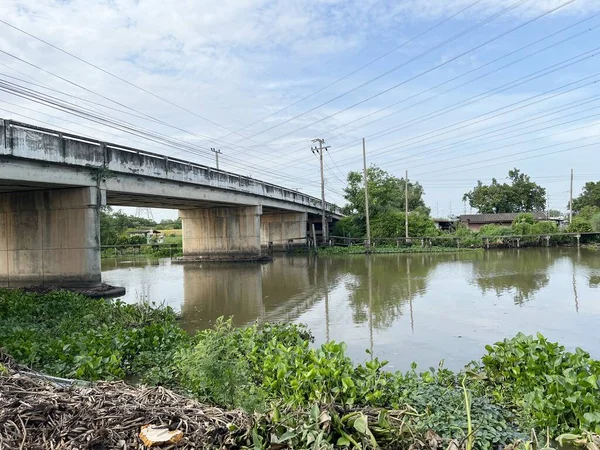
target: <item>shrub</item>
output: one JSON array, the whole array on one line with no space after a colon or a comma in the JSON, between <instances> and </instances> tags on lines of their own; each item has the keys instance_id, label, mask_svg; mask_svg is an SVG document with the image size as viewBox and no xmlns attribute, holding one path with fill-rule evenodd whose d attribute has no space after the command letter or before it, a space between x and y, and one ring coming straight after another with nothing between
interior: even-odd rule
<instances>
[{"instance_id":1,"label":"shrub","mask_svg":"<svg viewBox=\"0 0 600 450\"><path fill-rule=\"evenodd\" d=\"M595 215L590 219L590 224L594 232L600 232L600 213L599 213Z\"/></svg>"},{"instance_id":2,"label":"shrub","mask_svg":"<svg viewBox=\"0 0 600 450\"><path fill-rule=\"evenodd\" d=\"M515 218L513 221L513 225L517 224L521 224L524 223L532 225L536 223L536 219L532 213L519 213Z\"/></svg>"},{"instance_id":3,"label":"shrub","mask_svg":"<svg viewBox=\"0 0 600 450\"><path fill-rule=\"evenodd\" d=\"M132 374L159 384L173 379L172 353L187 342L187 336L177 323L177 315L169 308L155 308L147 304L128 305L121 302L87 298L81 295L63 291L40 295L12 290L0 290L0 343L18 361L55 376L89 380L108 379L121 379Z\"/></svg>"},{"instance_id":4,"label":"shrub","mask_svg":"<svg viewBox=\"0 0 600 450\"><path fill-rule=\"evenodd\" d=\"M482 359L482 369L487 379L486 386L500 403L519 409L524 426L532 426L542 430L548 427L554 436L566 432L586 430L600 432L600 404L597 399L600 394L600 361L592 360L589 354L580 349L576 349L575 353L567 352L563 346L550 342L540 334L534 337L519 333L516 337L486 347L487 353Z\"/></svg>"},{"instance_id":5,"label":"shrub","mask_svg":"<svg viewBox=\"0 0 600 450\"><path fill-rule=\"evenodd\" d=\"M589 221L582 217L576 216L569 225L566 232L575 233L583 233L592 231L592 227Z\"/></svg>"},{"instance_id":6,"label":"shrub","mask_svg":"<svg viewBox=\"0 0 600 450\"><path fill-rule=\"evenodd\" d=\"M555 222L547 221L539 221L532 226L531 231L532 234L554 234L559 232L557 224Z\"/></svg>"},{"instance_id":7,"label":"shrub","mask_svg":"<svg viewBox=\"0 0 600 450\"><path fill-rule=\"evenodd\" d=\"M501 226L492 224L488 224L481 227L478 234L480 236L488 236L492 237L499 236L504 236L513 234L513 230L509 227Z\"/></svg>"}]
</instances>

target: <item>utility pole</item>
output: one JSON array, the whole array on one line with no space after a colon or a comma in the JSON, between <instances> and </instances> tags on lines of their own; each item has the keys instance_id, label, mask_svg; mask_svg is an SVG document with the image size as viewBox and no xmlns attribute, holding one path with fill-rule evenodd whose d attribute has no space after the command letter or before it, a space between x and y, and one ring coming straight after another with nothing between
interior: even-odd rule
<instances>
[{"instance_id":1,"label":"utility pole","mask_svg":"<svg viewBox=\"0 0 600 450\"><path fill-rule=\"evenodd\" d=\"M408 238L409 236L408 219L408 170L406 170L405 173L405 238L409 239Z\"/></svg>"},{"instance_id":2,"label":"utility pole","mask_svg":"<svg viewBox=\"0 0 600 450\"><path fill-rule=\"evenodd\" d=\"M366 149L365 138L362 139L363 149L363 158L364 180L365 202L366 224L367 239L366 242L366 252L370 253L371 238L370 235L370 223L369 208L368 185L368 179L366 157Z\"/></svg>"},{"instance_id":3,"label":"utility pole","mask_svg":"<svg viewBox=\"0 0 600 450\"><path fill-rule=\"evenodd\" d=\"M573 185L574 173L573 169L571 169L570 182L570 190L569 211L569 223L572 223L573 215Z\"/></svg>"},{"instance_id":4,"label":"utility pole","mask_svg":"<svg viewBox=\"0 0 600 450\"><path fill-rule=\"evenodd\" d=\"M215 154L216 160L216 169L219 170L219 154L221 154L222 153L220 149L211 148L211 152L212 150Z\"/></svg>"},{"instance_id":5,"label":"utility pole","mask_svg":"<svg viewBox=\"0 0 600 450\"><path fill-rule=\"evenodd\" d=\"M322 217L322 241L323 245L327 245L327 239L328 235L327 230L326 209L325 198L324 171L323 152L328 150L328 146L323 146L326 140L323 139L317 138L312 140L312 142L318 143L320 147L311 147L312 154L318 153L320 161L321 187L321 197L322 205L321 203Z\"/></svg>"}]
</instances>

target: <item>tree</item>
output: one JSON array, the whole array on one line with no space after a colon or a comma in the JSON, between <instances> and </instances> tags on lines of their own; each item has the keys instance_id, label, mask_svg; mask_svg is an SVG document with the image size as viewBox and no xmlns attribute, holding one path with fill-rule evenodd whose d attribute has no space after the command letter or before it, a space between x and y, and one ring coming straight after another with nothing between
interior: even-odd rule
<instances>
[{"instance_id":1,"label":"tree","mask_svg":"<svg viewBox=\"0 0 600 450\"><path fill-rule=\"evenodd\" d=\"M592 227L589 220L582 217L576 216L568 227L566 232L575 233L580 233L593 232Z\"/></svg>"},{"instance_id":2,"label":"tree","mask_svg":"<svg viewBox=\"0 0 600 450\"><path fill-rule=\"evenodd\" d=\"M473 190L464 194L463 198L464 202L468 200L471 207L475 208L481 213L511 213L541 211L545 210L546 202L546 190L539 185L531 181L529 176L520 172L520 170L516 168L508 172L508 177L511 183L500 183L494 178L490 185L484 185L480 180Z\"/></svg>"},{"instance_id":3,"label":"tree","mask_svg":"<svg viewBox=\"0 0 600 450\"><path fill-rule=\"evenodd\" d=\"M585 206L594 207L600 207L600 181L598 182L587 182L584 186L582 194L578 197L573 200L573 211L578 212L582 210Z\"/></svg>"},{"instance_id":4,"label":"tree","mask_svg":"<svg viewBox=\"0 0 600 450\"><path fill-rule=\"evenodd\" d=\"M130 229L148 228L152 228L156 226L156 222L152 220L128 215L120 211L113 212L109 206L100 211L100 239L101 245L118 245L126 243L130 244L135 242L130 242L126 236L123 236L126 231Z\"/></svg>"},{"instance_id":5,"label":"tree","mask_svg":"<svg viewBox=\"0 0 600 450\"><path fill-rule=\"evenodd\" d=\"M559 217L560 217L564 214L560 211L555 209L549 209L548 212L548 217L554 218Z\"/></svg>"},{"instance_id":6,"label":"tree","mask_svg":"<svg viewBox=\"0 0 600 450\"><path fill-rule=\"evenodd\" d=\"M530 234L533 226L536 222L536 220L533 215L534 214L528 213L520 213L514 219L511 227L514 233L520 235L525 235Z\"/></svg>"},{"instance_id":7,"label":"tree","mask_svg":"<svg viewBox=\"0 0 600 450\"><path fill-rule=\"evenodd\" d=\"M403 211L405 207L405 178L398 178L375 166L371 166L367 171L369 195L369 203L370 215L374 217L381 213L394 210ZM344 190L344 196L348 203L345 207L345 214L356 214L361 217L365 217L365 204L363 176L362 172L350 172L347 179L349 184ZM422 198L424 192L422 186L417 182L408 181L408 205L410 211L418 210L429 215L429 211Z\"/></svg>"},{"instance_id":8,"label":"tree","mask_svg":"<svg viewBox=\"0 0 600 450\"><path fill-rule=\"evenodd\" d=\"M371 232L372 238L384 238L405 237L405 213L400 211L389 211L378 215L372 222ZM435 236L439 234L434 222L428 215L418 211L409 212L408 221L409 235L413 237L422 237Z\"/></svg>"}]
</instances>

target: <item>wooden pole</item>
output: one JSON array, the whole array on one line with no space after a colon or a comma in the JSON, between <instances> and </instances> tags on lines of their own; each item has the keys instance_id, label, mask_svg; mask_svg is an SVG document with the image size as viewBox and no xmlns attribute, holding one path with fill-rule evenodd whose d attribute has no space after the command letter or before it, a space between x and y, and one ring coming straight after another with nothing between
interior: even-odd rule
<instances>
[{"instance_id":1,"label":"wooden pole","mask_svg":"<svg viewBox=\"0 0 600 450\"><path fill-rule=\"evenodd\" d=\"M408 221L408 170L406 170L405 173L405 238L409 239L408 238L409 236Z\"/></svg>"},{"instance_id":2,"label":"wooden pole","mask_svg":"<svg viewBox=\"0 0 600 450\"><path fill-rule=\"evenodd\" d=\"M366 157L366 147L365 138L362 139L363 151L363 166L364 180L365 202L366 226L367 239L365 244L366 252L369 253L371 245L370 224L369 208L368 185L368 179Z\"/></svg>"},{"instance_id":3,"label":"wooden pole","mask_svg":"<svg viewBox=\"0 0 600 450\"><path fill-rule=\"evenodd\" d=\"M573 215L573 184L574 172L572 168L571 170L570 183L570 192L569 211L569 223L572 223Z\"/></svg>"}]
</instances>

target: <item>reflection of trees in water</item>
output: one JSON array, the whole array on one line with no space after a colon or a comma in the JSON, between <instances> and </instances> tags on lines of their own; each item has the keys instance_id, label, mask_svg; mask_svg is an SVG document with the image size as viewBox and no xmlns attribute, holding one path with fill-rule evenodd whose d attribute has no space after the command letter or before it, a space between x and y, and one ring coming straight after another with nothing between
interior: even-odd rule
<instances>
[{"instance_id":1,"label":"reflection of trees in water","mask_svg":"<svg viewBox=\"0 0 600 450\"><path fill-rule=\"evenodd\" d=\"M514 290L514 303L520 305L532 299L534 294L547 285L549 281L547 271L563 254L555 249L529 249L525 250L497 250L485 252L483 258L473 262L474 281L484 294L491 290L498 295Z\"/></svg>"},{"instance_id":2,"label":"reflection of trees in water","mask_svg":"<svg viewBox=\"0 0 600 450\"><path fill-rule=\"evenodd\" d=\"M590 287L595 288L600 287L600 250L580 249L573 257L579 267L586 271Z\"/></svg>"},{"instance_id":3,"label":"reflection of trees in water","mask_svg":"<svg viewBox=\"0 0 600 450\"><path fill-rule=\"evenodd\" d=\"M331 264L336 272L343 272L353 277L346 282L346 288L350 292L349 303L353 312L353 321L357 324L367 323L371 312L372 325L376 328L381 329L390 327L404 312L405 308L418 296L426 291L428 281L433 270L441 263L468 259L472 259L475 254L458 253L454 254L375 255L368 258L363 256L351 257L331 257ZM369 284L371 288L371 294L369 297ZM369 272L371 273L371 279L369 283Z\"/></svg>"}]
</instances>

